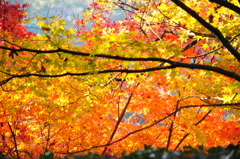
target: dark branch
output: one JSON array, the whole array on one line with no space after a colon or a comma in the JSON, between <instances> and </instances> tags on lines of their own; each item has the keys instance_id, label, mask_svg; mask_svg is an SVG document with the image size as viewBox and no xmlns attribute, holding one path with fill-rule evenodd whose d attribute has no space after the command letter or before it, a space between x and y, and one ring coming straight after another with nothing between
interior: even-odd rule
<instances>
[{"instance_id":1,"label":"dark branch","mask_svg":"<svg viewBox=\"0 0 240 159\"><path fill-rule=\"evenodd\" d=\"M153 61L164 62L171 63L172 61L166 59L158 58L131 58L119 56L115 56L103 54L97 54L93 55L89 53L79 52L80 51L75 51L59 48L55 50L37 50L25 48L22 47L18 49L12 48L1 46L0 47L1 49L17 51L24 51L33 52L39 54L44 54L49 53L47 54L62 52L73 55L86 56L90 57L90 56L94 57L98 57L112 59L124 61Z\"/></svg>"},{"instance_id":2,"label":"dark branch","mask_svg":"<svg viewBox=\"0 0 240 159\"><path fill-rule=\"evenodd\" d=\"M179 0L172 0L175 4L184 10L193 17L200 23L210 31L215 34L222 43L231 53L239 62L240 60L240 55L238 51L233 48L233 47L227 39L225 38L224 37L220 31L221 30L219 30L211 25L211 24L208 23L202 18L193 10L188 7L182 2Z\"/></svg>"},{"instance_id":3,"label":"dark branch","mask_svg":"<svg viewBox=\"0 0 240 159\"><path fill-rule=\"evenodd\" d=\"M209 110L204 116L203 118L198 121L198 122L193 125L197 126L199 124L204 120L205 120L208 115L213 111L211 110Z\"/></svg>"},{"instance_id":4,"label":"dark branch","mask_svg":"<svg viewBox=\"0 0 240 159\"><path fill-rule=\"evenodd\" d=\"M191 133L186 133L181 139L177 145L174 149L175 152L182 143L190 134Z\"/></svg>"},{"instance_id":5,"label":"dark branch","mask_svg":"<svg viewBox=\"0 0 240 159\"><path fill-rule=\"evenodd\" d=\"M1 46L0 47L0 48L8 50L19 51L24 51L33 52L38 54L55 53L62 52L73 55L86 56L90 57L91 56L104 58L117 60L124 61L153 61L166 63L170 64L170 66L158 67L154 67L146 69L134 70L126 70L128 69L120 70L110 70L96 71L95 74L99 74L115 72L130 73L137 73L148 72L166 69L181 68L179 67L193 69L198 69L212 71L226 76L234 79L238 81L240 81L240 76L237 74L233 72L225 70L221 68L207 65L195 64L184 63L180 62L176 62L169 59L157 58L152 57L144 58L139 57L133 58L129 57L117 56L101 54L90 55L92 54L88 53L87 53L69 50L59 48L55 50L37 50L25 48L22 48L22 47L18 49ZM56 75L42 74L29 74L15 75L7 74L11 77L3 81L0 81L0 85L2 85L6 83L13 78L18 78L34 76L39 77L61 77L69 75L72 76L82 76L94 74L93 72L77 73L70 73L69 72L65 73Z\"/></svg>"},{"instance_id":6,"label":"dark branch","mask_svg":"<svg viewBox=\"0 0 240 159\"><path fill-rule=\"evenodd\" d=\"M225 70L221 68L212 66L197 64L191 64L179 62L176 62L168 59L158 58L133 58L109 55L99 54L94 55L97 57L104 57L109 59L113 59L125 61L153 61L164 62L170 64L170 66L160 66L144 69L133 70L123 69L106 70L91 72L77 73L65 72L67 73L53 75L49 74L31 74L33 73L27 74L23 74L19 75L13 74L6 74L10 77L2 81L0 81L0 85L2 85L14 78L19 78L35 76L36 77L54 77L73 76L83 76L95 74L99 74L116 72L127 73L139 73L156 71L166 69L182 68L197 69L212 71L226 76L234 79L238 81L240 81L240 76L237 74L233 72ZM22 50L34 52L45 53L51 53L62 52L63 50L64 49L53 50L43 51L37 50L25 49L21 48L22 49L16 49L18 50L24 51ZM75 55L88 56L91 54L87 53L77 52L75 51L64 50L64 52ZM13 49L11 48L5 48L8 49ZM0 48L2 47L3 48L1 45Z\"/></svg>"},{"instance_id":7,"label":"dark branch","mask_svg":"<svg viewBox=\"0 0 240 159\"><path fill-rule=\"evenodd\" d=\"M240 14L240 8L237 6L225 0L210 0L208 1L213 2L225 7L230 9L239 14Z\"/></svg>"},{"instance_id":8,"label":"dark branch","mask_svg":"<svg viewBox=\"0 0 240 159\"><path fill-rule=\"evenodd\" d=\"M124 116L129 105L133 95L133 94L132 92L128 98L128 100L118 119L118 120L110 137L109 141L106 143L108 144L112 142L112 140L114 137L121 122ZM101 156L105 156L104 155L106 152L108 148L109 147L105 147L101 155Z\"/></svg>"},{"instance_id":9,"label":"dark branch","mask_svg":"<svg viewBox=\"0 0 240 159\"><path fill-rule=\"evenodd\" d=\"M8 122L8 125L12 135L15 149L16 153L17 159L20 159L19 154L17 142L16 137L16 135L13 130L11 126L10 122Z\"/></svg>"},{"instance_id":10,"label":"dark branch","mask_svg":"<svg viewBox=\"0 0 240 159\"><path fill-rule=\"evenodd\" d=\"M197 45L198 40L194 39L196 40L194 40L185 46L182 51L183 52L194 46L196 43Z\"/></svg>"},{"instance_id":11,"label":"dark branch","mask_svg":"<svg viewBox=\"0 0 240 159\"><path fill-rule=\"evenodd\" d=\"M203 65L199 64L191 64L176 62L170 61L172 60L166 60L171 62L171 65L169 66L159 66L145 69L131 70L125 69L107 70L91 72L77 73L65 72L67 73L53 75L49 74L23 74L19 75L13 74L9 76L12 76L8 78L3 81L0 82L0 85L2 85L14 78L21 78L34 76L37 77L49 77L54 78L58 77L71 76L83 76L97 74L111 73L115 72L128 73L139 73L156 71L166 69L172 69L180 67L192 69L199 69L211 71L218 73L237 80L238 81L240 81L240 76L233 72L227 71L221 68L210 66Z\"/></svg>"}]
</instances>

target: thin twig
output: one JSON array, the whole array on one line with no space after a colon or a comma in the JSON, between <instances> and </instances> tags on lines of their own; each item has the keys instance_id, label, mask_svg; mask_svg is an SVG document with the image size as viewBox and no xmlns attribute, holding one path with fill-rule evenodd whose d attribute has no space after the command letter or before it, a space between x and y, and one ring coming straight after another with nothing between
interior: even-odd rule
<instances>
[{"instance_id":1,"label":"thin twig","mask_svg":"<svg viewBox=\"0 0 240 159\"><path fill-rule=\"evenodd\" d=\"M166 150L168 151L170 146L172 135L174 123L175 118L176 118L177 113L176 109L177 111L180 103L180 100L178 100L175 106L175 112L173 116L174 116L174 118L171 122L170 128L169 129L169 133L167 143Z\"/></svg>"},{"instance_id":2,"label":"thin twig","mask_svg":"<svg viewBox=\"0 0 240 159\"><path fill-rule=\"evenodd\" d=\"M18 159L20 159L18 149L17 143L16 136L11 126L10 122L8 122L8 125L9 127L13 138L15 150L17 158Z\"/></svg>"}]
</instances>

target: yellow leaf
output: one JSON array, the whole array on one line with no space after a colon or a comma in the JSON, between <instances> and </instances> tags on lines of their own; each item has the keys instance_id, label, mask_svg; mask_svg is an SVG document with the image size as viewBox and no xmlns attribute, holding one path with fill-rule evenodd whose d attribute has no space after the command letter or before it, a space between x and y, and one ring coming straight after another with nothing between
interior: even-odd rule
<instances>
[{"instance_id":1,"label":"yellow leaf","mask_svg":"<svg viewBox=\"0 0 240 159\"><path fill-rule=\"evenodd\" d=\"M231 101L235 95L223 95L223 98L222 98L224 102L225 103Z\"/></svg>"},{"instance_id":2,"label":"yellow leaf","mask_svg":"<svg viewBox=\"0 0 240 159\"><path fill-rule=\"evenodd\" d=\"M63 25L60 25L59 28L60 30L64 30L64 29Z\"/></svg>"},{"instance_id":3,"label":"yellow leaf","mask_svg":"<svg viewBox=\"0 0 240 159\"><path fill-rule=\"evenodd\" d=\"M202 48L206 49L210 46L209 45L205 43L205 44L202 45Z\"/></svg>"},{"instance_id":4,"label":"yellow leaf","mask_svg":"<svg viewBox=\"0 0 240 159\"><path fill-rule=\"evenodd\" d=\"M37 24L38 25L41 27L45 25L46 24L42 21L38 21Z\"/></svg>"}]
</instances>

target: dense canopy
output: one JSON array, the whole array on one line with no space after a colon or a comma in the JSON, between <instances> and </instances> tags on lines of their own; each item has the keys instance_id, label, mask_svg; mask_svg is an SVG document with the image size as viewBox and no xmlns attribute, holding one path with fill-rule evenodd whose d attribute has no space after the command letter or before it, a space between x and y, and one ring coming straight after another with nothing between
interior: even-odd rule
<instances>
[{"instance_id":1,"label":"dense canopy","mask_svg":"<svg viewBox=\"0 0 240 159\"><path fill-rule=\"evenodd\" d=\"M54 151L56 159L66 154L94 152L104 155L113 155L118 156L124 151L128 153L142 148L146 145L150 145L155 148L164 147L168 150L176 150L188 145L195 147L201 145L207 148L215 146L225 146L229 144L237 144L240 140L240 36L240 3L236 0L143 0L95 0L86 10L79 19L75 19L74 25L67 24L60 15L28 17L26 11L28 4L11 3L5 0L0 0L0 7L0 111L0 152L9 157L22 158L37 158L46 150ZM37 20L37 27L42 33L36 34L26 29L29 23ZM111 15L117 12L124 13L124 19L118 20Z\"/></svg>"}]
</instances>

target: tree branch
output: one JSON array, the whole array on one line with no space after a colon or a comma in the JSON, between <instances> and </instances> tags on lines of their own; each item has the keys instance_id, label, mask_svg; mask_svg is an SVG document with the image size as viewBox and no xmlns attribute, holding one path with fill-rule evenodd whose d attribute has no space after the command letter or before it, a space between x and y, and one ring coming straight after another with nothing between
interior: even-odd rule
<instances>
[{"instance_id":1,"label":"tree branch","mask_svg":"<svg viewBox=\"0 0 240 159\"><path fill-rule=\"evenodd\" d=\"M237 6L225 0L210 0L208 1L213 2L225 7L230 9L239 14L240 14L240 8Z\"/></svg>"},{"instance_id":2,"label":"tree branch","mask_svg":"<svg viewBox=\"0 0 240 159\"><path fill-rule=\"evenodd\" d=\"M118 120L112 133L108 142L107 143L107 144L111 143L112 140L116 133L120 123L122 120L124 116L129 105L133 95L133 94L132 92L128 98L128 100L118 119ZM104 155L106 152L108 148L107 146L106 146L103 151L101 155L101 156L105 156Z\"/></svg>"},{"instance_id":3,"label":"tree branch","mask_svg":"<svg viewBox=\"0 0 240 159\"><path fill-rule=\"evenodd\" d=\"M177 111L175 111L175 114L173 114L174 118L171 122L169 130L169 133L167 142L166 151L168 151L170 146L172 135L173 129L174 131L173 127L175 122L174 121L176 117L177 113ZM178 110L180 102L180 100L178 100L175 106L175 110L177 110Z\"/></svg>"},{"instance_id":4,"label":"tree branch","mask_svg":"<svg viewBox=\"0 0 240 159\"><path fill-rule=\"evenodd\" d=\"M175 4L181 8L193 17L200 23L210 31L215 34L222 43L229 51L239 62L240 60L240 54L237 50L236 51L227 39L225 38L224 37L220 31L220 30L214 27L210 24L208 23L202 18L193 10L188 7L182 2L179 0L172 0Z\"/></svg>"},{"instance_id":5,"label":"tree branch","mask_svg":"<svg viewBox=\"0 0 240 159\"><path fill-rule=\"evenodd\" d=\"M195 64L191 64L179 62L176 62L169 59L157 58L151 57L145 58L139 57L133 58L129 57L117 56L101 54L97 54L93 57L99 57L123 61L152 61L168 63L170 64L170 66L158 67L154 67L146 69L134 70L122 69L124 70L110 70L96 71L95 74L99 74L115 72L136 73L148 72L166 69L171 69L180 67L185 68L194 69L198 69L210 71L218 73L234 79L238 81L240 81L240 76L237 74L233 72L225 70L221 68L207 65ZM86 56L92 56L90 53L86 53L58 48L57 50L37 50L25 48L21 48L17 49L1 46L0 47L0 48L8 50L19 51L23 51L34 52L40 54L52 53L63 52L73 55ZM81 76L94 74L93 72L77 73L70 73L69 72L65 73L56 75L42 74L29 74L15 75L7 74L12 77L10 77L2 81L0 81L0 85L2 85L14 78L18 78L34 76L39 77L61 77L69 75L72 76Z\"/></svg>"},{"instance_id":6,"label":"tree branch","mask_svg":"<svg viewBox=\"0 0 240 159\"><path fill-rule=\"evenodd\" d=\"M10 124L10 122L8 122L8 125L9 127L13 138L15 150L16 152L17 159L20 159L18 149L16 138L16 136Z\"/></svg>"},{"instance_id":7,"label":"tree branch","mask_svg":"<svg viewBox=\"0 0 240 159\"><path fill-rule=\"evenodd\" d=\"M237 74L233 72L228 71L218 67L204 65L198 64L190 64L186 63L176 62L170 60L159 58L129 58L117 56L118 59L126 60L145 61L152 61L150 60L164 62L172 64L169 66L160 66L144 69L138 69L134 70L124 69L106 70L90 72L76 73L67 72L62 74L57 74L53 75L49 74L33 74L33 73L17 75L18 74L6 74L10 77L2 81L0 81L0 85L6 84L6 83L15 78L21 78L34 76L37 77L50 77L52 78L68 76L83 76L97 74L111 73L115 72L128 73L139 73L157 71L167 69L171 69L178 68L183 67L181 68L197 69L206 70L218 73L234 79L238 81L240 81L240 76Z\"/></svg>"}]
</instances>

